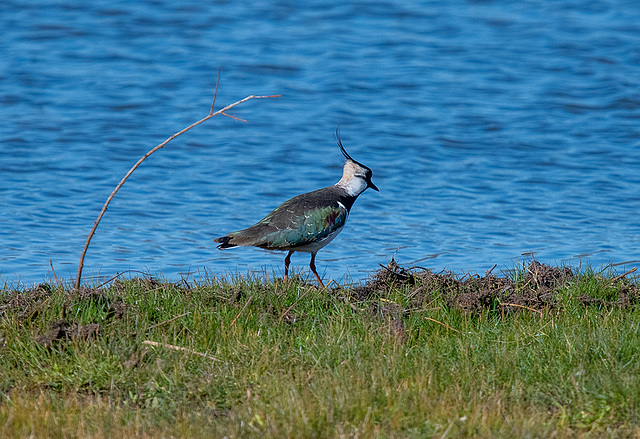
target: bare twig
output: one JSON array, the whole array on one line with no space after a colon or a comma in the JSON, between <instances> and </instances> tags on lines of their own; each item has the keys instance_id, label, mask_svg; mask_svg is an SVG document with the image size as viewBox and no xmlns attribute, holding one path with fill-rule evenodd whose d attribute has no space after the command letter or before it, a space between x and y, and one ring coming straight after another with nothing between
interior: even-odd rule
<instances>
[{"instance_id":1,"label":"bare twig","mask_svg":"<svg viewBox=\"0 0 640 439\"><path fill-rule=\"evenodd\" d=\"M460 331L450 326L432 318L428 317L423 317L426 319L432 321L441 325L445 327L458 333L460 333Z\"/></svg>"},{"instance_id":2,"label":"bare twig","mask_svg":"<svg viewBox=\"0 0 640 439\"><path fill-rule=\"evenodd\" d=\"M32 319L35 314L41 309L43 308L46 303L48 303L53 296L50 296L41 302L33 309L29 315L26 320L28 321Z\"/></svg>"},{"instance_id":3,"label":"bare twig","mask_svg":"<svg viewBox=\"0 0 640 439\"><path fill-rule=\"evenodd\" d=\"M190 314L190 311L177 316L154 325L148 327L143 330L143 334L152 329L160 326ZM138 335L137 331L130 334L132 337L136 337Z\"/></svg>"},{"instance_id":4,"label":"bare twig","mask_svg":"<svg viewBox=\"0 0 640 439\"><path fill-rule=\"evenodd\" d=\"M234 326L235 322L244 311L253 298L253 294L247 301L241 310L232 321L230 324L230 327Z\"/></svg>"},{"instance_id":5,"label":"bare twig","mask_svg":"<svg viewBox=\"0 0 640 439\"><path fill-rule=\"evenodd\" d=\"M456 422L456 419L455 419L451 421L446 429L440 438L441 439L445 439Z\"/></svg>"},{"instance_id":6,"label":"bare twig","mask_svg":"<svg viewBox=\"0 0 640 439\"><path fill-rule=\"evenodd\" d=\"M637 271L637 268L635 267L630 270L612 279L612 282L615 282L636 271Z\"/></svg>"},{"instance_id":7,"label":"bare twig","mask_svg":"<svg viewBox=\"0 0 640 439\"><path fill-rule=\"evenodd\" d=\"M237 116L230 115L226 113L221 113L221 114L237 121L245 122L249 122L247 120L236 117Z\"/></svg>"},{"instance_id":8,"label":"bare twig","mask_svg":"<svg viewBox=\"0 0 640 439\"><path fill-rule=\"evenodd\" d=\"M407 295L407 298L410 299L411 299L420 292L424 289L424 286L420 286Z\"/></svg>"},{"instance_id":9,"label":"bare twig","mask_svg":"<svg viewBox=\"0 0 640 439\"><path fill-rule=\"evenodd\" d=\"M54 268L52 264L52 260L50 258L50 266L55 280L59 288L60 286L60 289L63 285L62 282L57 276Z\"/></svg>"},{"instance_id":10,"label":"bare twig","mask_svg":"<svg viewBox=\"0 0 640 439\"><path fill-rule=\"evenodd\" d=\"M279 319L279 322L283 321L282 320L295 305L311 291L309 288L308 290L297 299L294 302L291 306L286 309Z\"/></svg>"},{"instance_id":11,"label":"bare twig","mask_svg":"<svg viewBox=\"0 0 640 439\"><path fill-rule=\"evenodd\" d=\"M392 274L408 279L409 277L409 275L407 275L398 271L393 270L390 268L380 263L378 265Z\"/></svg>"},{"instance_id":12,"label":"bare twig","mask_svg":"<svg viewBox=\"0 0 640 439\"><path fill-rule=\"evenodd\" d=\"M488 270L486 270L486 272L484 276L485 277L489 276L492 272L497 266L497 264L495 264Z\"/></svg>"},{"instance_id":13,"label":"bare twig","mask_svg":"<svg viewBox=\"0 0 640 439\"><path fill-rule=\"evenodd\" d=\"M209 114L205 117L174 134L164 141L149 151L141 158L133 166L122 179L111 193L104 204L88 236L81 254L76 280L74 288L78 290L80 285L84 259L91 240L97 228L99 223L106 211L108 206L118 191L124 184L131 174L136 170L138 166L152 154L163 147L172 140L194 127L217 115L223 115L228 116L225 112L232 108L245 102L252 99L273 98L281 96L279 95L270 95L264 96L250 95L215 112L214 107L219 85L220 73L219 69L213 102Z\"/></svg>"},{"instance_id":14,"label":"bare twig","mask_svg":"<svg viewBox=\"0 0 640 439\"><path fill-rule=\"evenodd\" d=\"M416 309L408 309L407 312L411 314L411 313L415 313L428 312L434 311L442 309L442 307L438 306L440 307L435 307Z\"/></svg>"},{"instance_id":15,"label":"bare twig","mask_svg":"<svg viewBox=\"0 0 640 439\"><path fill-rule=\"evenodd\" d=\"M217 78L215 92L214 90L214 95L212 103L210 110L210 115L212 114L214 109L215 103L217 97L217 93L220 80L221 67L219 67L218 72Z\"/></svg>"},{"instance_id":16,"label":"bare twig","mask_svg":"<svg viewBox=\"0 0 640 439\"><path fill-rule=\"evenodd\" d=\"M94 288L98 289L109 283L117 278L129 273L136 273L141 274L146 276L147 274L148 273L137 270L134 270L130 269L131 270L126 270L122 272L118 273L96 287Z\"/></svg>"},{"instance_id":17,"label":"bare twig","mask_svg":"<svg viewBox=\"0 0 640 439\"><path fill-rule=\"evenodd\" d=\"M145 332L149 330L160 326L190 314L190 311L189 311L177 316L176 316L172 318L156 324L148 327L145 330Z\"/></svg>"},{"instance_id":18,"label":"bare twig","mask_svg":"<svg viewBox=\"0 0 640 439\"><path fill-rule=\"evenodd\" d=\"M183 351L204 357L214 361L222 361L217 358L191 349L173 345L167 344L146 340L141 343L145 344L158 347L162 347L167 348L172 350Z\"/></svg>"},{"instance_id":19,"label":"bare twig","mask_svg":"<svg viewBox=\"0 0 640 439\"><path fill-rule=\"evenodd\" d=\"M542 311L529 307L523 305L511 303L504 303L500 302L500 305L503 306L507 306L518 307L523 308L529 310L533 312L540 313L538 314L543 315Z\"/></svg>"},{"instance_id":20,"label":"bare twig","mask_svg":"<svg viewBox=\"0 0 640 439\"><path fill-rule=\"evenodd\" d=\"M426 271L429 270L425 267L419 266L414 265L414 266L409 267L405 270L409 271L418 270Z\"/></svg>"}]
</instances>

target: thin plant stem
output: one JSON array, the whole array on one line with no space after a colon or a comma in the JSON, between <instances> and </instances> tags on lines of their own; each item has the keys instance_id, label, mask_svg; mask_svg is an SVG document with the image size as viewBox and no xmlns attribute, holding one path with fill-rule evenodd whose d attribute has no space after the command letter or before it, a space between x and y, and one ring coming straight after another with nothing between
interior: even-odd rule
<instances>
[{"instance_id":1,"label":"thin plant stem","mask_svg":"<svg viewBox=\"0 0 640 439\"><path fill-rule=\"evenodd\" d=\"M225 113L227 111L249 100L280 97L280 95L266 95L262 96L256 95L250 95L221 109L214 112L214 107L218 89L220 76L220 71L219 71L212 105L209 114L205 117L181 130L174 134L164 141L156 146L139 159L121 180L109 196L103 206L88 236L81 254L77 275L74 288L76 290L80 289L81 278L85 256L91 240L108 206L115 195L124 184L129 177L138 167L138 166L152 154L177 137L215 116L222 115L238 120L242 120Z\"/></svg>"}]
</instances>

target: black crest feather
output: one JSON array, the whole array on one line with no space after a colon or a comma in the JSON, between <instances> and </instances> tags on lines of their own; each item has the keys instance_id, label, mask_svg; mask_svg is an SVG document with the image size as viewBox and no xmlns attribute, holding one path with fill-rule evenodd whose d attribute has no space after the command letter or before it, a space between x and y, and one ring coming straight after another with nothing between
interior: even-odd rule
<instances>
[{"instance_id":1,"label":"black crest feather","mask_svg":"<svg viewBox=\"0 0 640 439\"><path fill-rule=\"evenodd\" d=\"M362 167L366 169L370 169L367 166L357 161L351 157L345 149L341 141L340 136L340 129L339 124L337 128L336 127L336 132L334 136L337 143L341 151L347 160L350 160Z\"/></svg>"},{"instance_id":2,"label":"black crest feather","mask_svg":"<svg viewBox=\"0 0 640 439\"><path fill-rule=\"evenodd\" d=\"M357 163L347 152L344 147L341 141L340 134L340 128L339 125L336 129L336 132L334 136L339 147L346 159L353 161Z\"/></svg>"}]
</instances>

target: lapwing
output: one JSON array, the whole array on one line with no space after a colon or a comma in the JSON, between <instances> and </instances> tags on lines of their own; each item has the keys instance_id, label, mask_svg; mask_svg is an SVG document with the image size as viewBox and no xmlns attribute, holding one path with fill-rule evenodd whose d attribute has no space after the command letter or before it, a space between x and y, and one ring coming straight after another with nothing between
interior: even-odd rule
<instances>
[{"instance_id":1,"label":"lapwing","mask_svg":"<svg viewBox=\"0 0 640 439\"><path fill-rule=\"evenodd\" d=\"M270 250L289 251L285 259L284 281L287 281L291 255L295 252L304 252L312 254L309 266L321 286L325 287L316 270L315 259L317 252L332 241L344 227L351 208L358 196L368 188L379 191L372 181L372 172L370 168L354 160L343 147L338 130L336 130L336 142L346 160L343 169L342 178L334 185L296 196L283 203L257 223L248 228L230 233L213 240L219 244L217 249L225 249L240 246L251 246Z\"/></svg>"}]
</instances>

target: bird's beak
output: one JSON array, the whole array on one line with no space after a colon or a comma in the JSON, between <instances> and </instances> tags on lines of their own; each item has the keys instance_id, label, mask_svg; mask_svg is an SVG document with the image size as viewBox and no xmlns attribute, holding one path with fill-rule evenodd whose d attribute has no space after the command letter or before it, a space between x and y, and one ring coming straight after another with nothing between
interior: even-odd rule
<instances>
[{"instance_id":1,"label":"bird's beak","mask_svg":"<svg viewBox=\"0 0 640 439\"><path fill-rule=\"evenodd\" d=\"M367 187L371 188L376 191L380 191L379 190L375 184L370 180L368 180L367 183Z\"/></svg>"}]
</instances>

